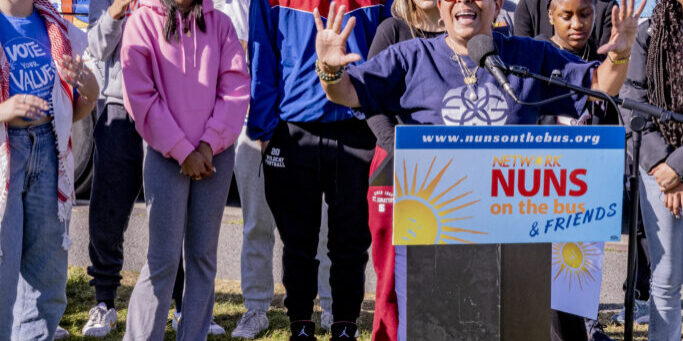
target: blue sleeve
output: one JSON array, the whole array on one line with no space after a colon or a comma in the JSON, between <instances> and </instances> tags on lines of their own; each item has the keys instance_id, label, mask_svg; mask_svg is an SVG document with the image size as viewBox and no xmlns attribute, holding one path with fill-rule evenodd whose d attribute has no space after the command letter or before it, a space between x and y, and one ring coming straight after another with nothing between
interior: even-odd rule
<instances>
[{"instance_id":1,"label":"blue sleeve","mask_svg":"<svg viewBox=\"0 0 683 341\"><path fill-rule=\"evenodd\" d=\"M382 19L391 18L392 16L391 12L391 8L393 3L393 0L386 0L384 6Z\"/></svg>"},{"instance_id":2,"label":"blue sleeve","mask_svg":"<svg viewBox=\"0 0 683 341\"><path fill-rule=\"evenodd\" d=\"M270 140L272 133L280 120L277 113L279 66L278 54L276 50L276 25L272 21L270 4L268 0L252 0L250 7L248 52L250 60L249 68L251 73L251 97L249 114L247 122L247 134L251 139L265 141Z\"/></svg>"},{"instance_id":3,"label":"blue sleeve","mask_svg":"<svg viewBox=\"0 0 683 341\"><path fill-rule=\"evenodd\" d=\"M400 100L406 88L405 82L406 74L406 70L404 60L400 50L395 46L391 46L369 60L362 64L355 66L350 66L347 71L357 94L362 110L369 116L383 112L397 114L401 112Z\"/></svg>"},{"instance_id":4,"label":"blue sleeve","mask_svg":"<svg viewBox=\"0 0 683 341\"><path fill-rule=\"evenodd\" d=\"M568 52L562 51L554 47L548 43L543 43L544 50L541 68L541 75L550 76L554 70L560 70L563 79L571 84L578 85L583 87L590 88L592 84L593 71L599 66L599 62L591 62L587 63L578 57ZM569 97L542 107L542 111L550 115L567 115L579 117L586 107L587 96L579 94L575 94ZM541 86L543 93L541 98L545 99L561 95L568 91L556 86Z\"/></svg>"}]
</instances>

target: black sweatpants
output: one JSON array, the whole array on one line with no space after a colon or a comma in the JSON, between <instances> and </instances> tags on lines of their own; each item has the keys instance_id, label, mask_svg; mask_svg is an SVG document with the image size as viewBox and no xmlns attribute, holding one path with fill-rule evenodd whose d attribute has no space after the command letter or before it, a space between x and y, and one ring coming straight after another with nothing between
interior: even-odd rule
<instances>
[{"instance_id":1,"label":"black sweatpants","mask_svg":"<svg viewBox=\"0 0 683 341\"><path fill-rule=\"evenodd\" d=\"M113 300L117 297L117 289L120 285L123 262L123 245L124 237L135 202L142 187L143 141L135 129L134 122L122 105L108 103L97 120L94 133L95 152L94 157L94 174L90 199L89 222L89 254L92 265L87 268L87 273L94 278L89 283L95 287L95 294L97 302ZM183 285L182 278L174 288L174 296L182 297Z\"/></svg>"},{"instance_id":2,"label":"black sweatpants","mask_svg":"<svg viewBox=\"0 0 683 341\"><path fill-rule=\"evenodd\" d=\"M123 265L123 239L133 207L142 187L143 142L135 129L134 122L122 105L108 103L96 123L94 134L95 149L94 160L94 175L91 192L89 216L89 253L92 264L86 271L93 277L90 284L95 286L96 301L114 300L121 278L120 272Z\"/></svg>"},{"instance_id":3,"label":"black sweatpants","mask_svg":"<svg viewBox=\"0 0 683 341\"><path fill-rule=\"evenodd\" d=\"M266 199L275 219L283 244L283 282L287 295L284 303L291 321L310 320L317 291L317 276L318 262L316 258L323 195L329 207L328 212L328 254L331 261L330 280L333 302L332 311L335 321L355 321L359 316L364 293L364 277L371 238L368 225L367 191L370 162L374 153L375 139L364 120L351 119L344 121L325 123L312 122L306 123L279 122L263 156Z\"/></svg>"}]
</instances>

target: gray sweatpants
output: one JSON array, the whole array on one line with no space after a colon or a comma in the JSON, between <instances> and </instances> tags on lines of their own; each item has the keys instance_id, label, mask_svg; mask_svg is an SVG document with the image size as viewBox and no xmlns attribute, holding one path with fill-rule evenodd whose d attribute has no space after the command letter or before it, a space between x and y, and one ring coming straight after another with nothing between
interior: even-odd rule
<instances>
[{"instance_id":1,"label":"gray sweatpants","mask_svg":"<svg viewBox=\"0 0 683 341\"><path fill-rule=\"evenodd\" d=\"M234 146L214 157L213 162L216 172L208 179L195 181L180 173L180 167L175 160L164 157L156 151L147 146L143 169L143 181L149 220L149 244L147 260L141 272L130 299L125 336L123 340L163 340L168 317L172 291L182 251L185 273L185 289L183 297L183 315L178 328L176 340L206 340L214 301L214 282L216 274L217 245L223 212L227 199L234 163Z\"/></svg>"},{"instance_id":2,"label":"gray sweatpants","mask_svg":"<svg viewBox=\"0 0 683 341\"><path fill-rule=\"evenodd\" d=\"M268 311L273 295L273 251L275 240L274 232L276 225L265 199L263 171L260 171L262 155L259 144L247 137L244 128L238 140L236 155L235 177L240 195L243 218L243 238L241 256L241 286L247 310ZM331 311L332 301L329 280L329 272L331 263L327 254L327 206L323 201L321 231L319 236L318 257L320 264L318 274L318 293L322 310Z\"/></svg>"}]
</instances>

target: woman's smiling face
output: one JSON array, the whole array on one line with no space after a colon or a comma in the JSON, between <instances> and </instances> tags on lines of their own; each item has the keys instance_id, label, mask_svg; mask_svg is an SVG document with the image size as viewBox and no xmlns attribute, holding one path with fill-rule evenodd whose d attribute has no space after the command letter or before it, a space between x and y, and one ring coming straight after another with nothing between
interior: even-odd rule
<instances>
[{"instance_id":1,"label":"woman's smiling face","mask_svg":"<svg viewBox=\"0 0 683 341\"><path fill-rule=\"evenodd\" d=\"M439 3L441 17L448 33L454 41L467 41L476 35L481 34L491 34L493 23L499 12L502 6L502 0L440 0Z\"/></svg>"}]
</instances>

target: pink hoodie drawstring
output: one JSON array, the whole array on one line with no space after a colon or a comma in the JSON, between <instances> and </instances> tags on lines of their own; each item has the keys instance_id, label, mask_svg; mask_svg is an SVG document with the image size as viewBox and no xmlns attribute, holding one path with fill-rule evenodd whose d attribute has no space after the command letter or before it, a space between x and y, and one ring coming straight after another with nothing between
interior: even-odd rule
<instances>
[{"instance_id":1,"label":"pink hoodie drawstring","mask_svg":"<svg viewBox=\"0 0 683 341\"><path fill-rule=\"evenodd\" d=\"M192 24L190 33L193 35L193 69L197 69L197 56L198 52L197 43L197 26L194 16L191 17ZM183 74L187 74L186 65L186 59L185 55L184 42L183 43L185 33L184 32L184 22L180 14L178 12L177 16L180 23L180 34L181 38L180 42L182 54L182 64L183 64L182 68Z\"/></svg>"},{"instance_id":2,"label":"pink hoodie drawstring","mask_svg":"<svg viewBox=\"0 0 683 341\"><path fill-rule=\"evenodd\" d=\"M197 34L196 19L193 15L192 20L193 26L193 30L192 34L194 39L194 44L193 49L194 47L193 60L193 69L197 69L197 65L196 61L198 52L197 43Z\"/></svg>"},{"instance_id":3,"label":"pink hoodie drawstring","mask_svg":"<svg viewBox=\"0 0 683 341\"><path fill-rule=\"evenodd\" d=\"M183 74L186 74L186 65L185 52L183 40L184 32L184 22L182 19L182 17L178 11L176 14L179 24L180 33L179 31L180 40L179 42L181 46L182 58L182 68Z\"/></svg>"}]
</instances>

